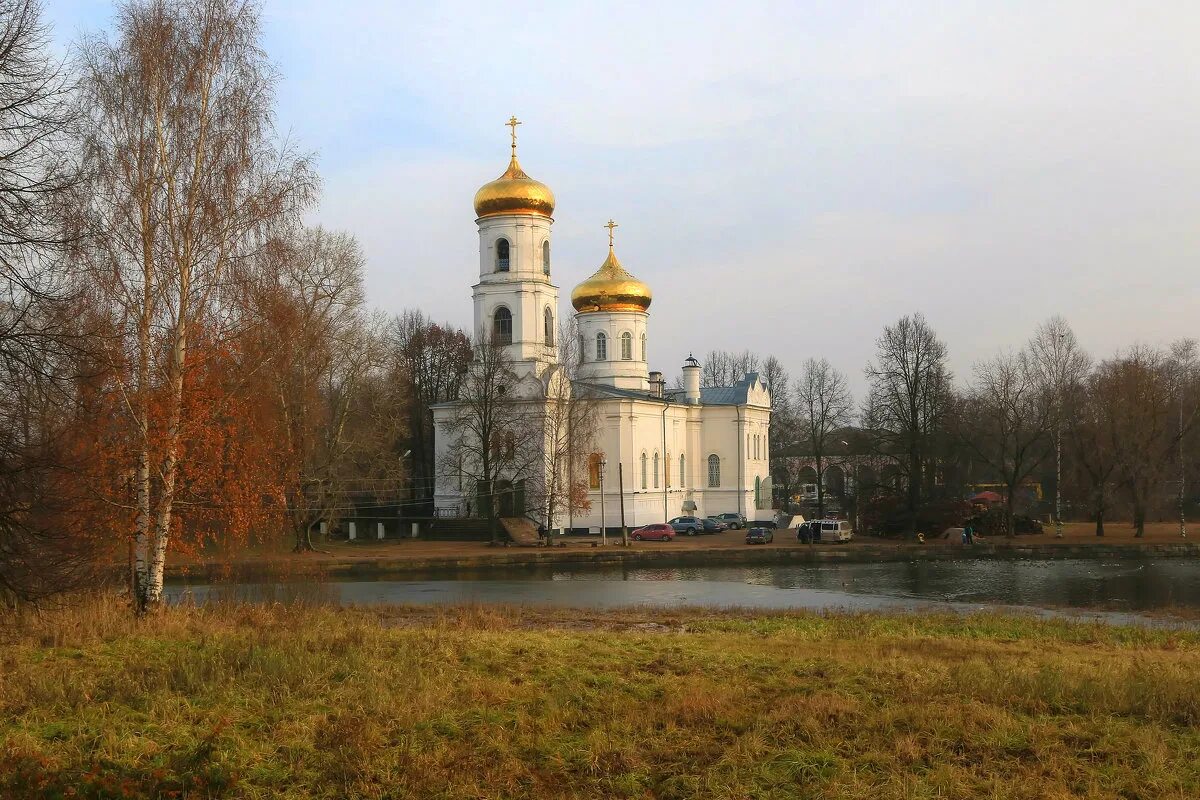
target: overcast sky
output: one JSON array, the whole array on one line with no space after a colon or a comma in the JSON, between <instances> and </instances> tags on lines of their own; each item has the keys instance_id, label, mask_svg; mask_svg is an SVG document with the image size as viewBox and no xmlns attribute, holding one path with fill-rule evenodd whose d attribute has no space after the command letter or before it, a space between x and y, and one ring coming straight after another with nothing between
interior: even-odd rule
<instances>
[{"instance_id":1,"label":"overcast sky","mask_svg":"<svg viewBox=\"0 0 1200 800\"><path fill-rule=\"evenodd\" d=\"M311 220L355 233L366 251L370 302L392 313L411 306L466 328L471 320L470 287L478 277L472 194L507 166L507 117L519 116L521 164L556 193L553 276L566 314L571 288L598 268L606 253L605 220L616 219L619 258L655 291L650 324L650 366L674 377L686 355L721 348L777 354L794 372L808 356L827 357L862 391L862 369L883 326L920 309L949 346L955 374L967 379L973 362L1022 343L1049 314L1065 315L1086 348L1102 358L1136 340L1156 344L1199 334L1200 284L1200 4L1193 2L1040 2L618 3L415 3L357 0L266 0L266 48L282 73L278 125L320 158L325 196ZM110 23L111 4L88 0L43 0L60 44Z\"/></svg>"}]
</instances>

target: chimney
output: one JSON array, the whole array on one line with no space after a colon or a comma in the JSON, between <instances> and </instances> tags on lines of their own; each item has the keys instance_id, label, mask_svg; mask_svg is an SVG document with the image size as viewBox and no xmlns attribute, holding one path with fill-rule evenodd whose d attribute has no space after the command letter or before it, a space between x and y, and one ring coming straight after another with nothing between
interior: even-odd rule
<instances>
[{"instance_id":1,"label":"chimney","mask_svg":"<svg viewBox=\"0 0 1200 800\"><path fill-rule=\"evenodd\" d=\"M696 405L700 404L700 378L701 368L699 362L690 354L683 367L683 378L685 402L689 404Z\"/></svg>"},{"instance_id":2,"label":"chimney","mask_svg":"<svg viewBox=\"0 0 1200 800\"><path fill-rule=\"evenodd\" d=\"M664 395L665 382L661 372L657 371L649 371L648 382L651 396L657 398L662 398Z\"/></svg>"}]
</instances>

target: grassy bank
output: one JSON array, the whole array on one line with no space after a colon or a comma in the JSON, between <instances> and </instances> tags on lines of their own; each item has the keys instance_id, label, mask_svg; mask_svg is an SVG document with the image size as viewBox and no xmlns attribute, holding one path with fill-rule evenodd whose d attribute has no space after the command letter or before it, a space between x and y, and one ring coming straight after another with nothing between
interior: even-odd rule
<instances>
[{"instance_id":1,"label":"grassy bank","mask_svg":"<svg viewBox=\"0 0 1200 800\"><path fill-rule=\"evenodd\" d=\"M843 616L637 611L603 613L482 608L354 610L250 607L172 610L138 625L117 605L91 603L77 609L0 620L0 797L358 797L957 798L1190 798L1200 796L1200 635L1005 616Z\"/></svg>"}]
</instances>

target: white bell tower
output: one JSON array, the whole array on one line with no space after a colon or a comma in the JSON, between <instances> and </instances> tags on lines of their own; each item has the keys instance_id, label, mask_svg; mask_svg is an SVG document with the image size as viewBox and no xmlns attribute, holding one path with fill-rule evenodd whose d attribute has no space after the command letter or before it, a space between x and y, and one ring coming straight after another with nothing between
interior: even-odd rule
<instances>
[{"instance_id":1,"label":"white bell tower","mask_svg":"<svg viewBox=\"0 0 1200 800\"><path fill-rule=\"evenodd\" d=\"M557 362L558 310L558 289L551 281L551 232L554 196L549 187L531 178L521 169L516 152L516 127L520 123L514 116L506 124L511 128L512 152L509 167L501 177L483 186L474 197L479 237L479 282L473 286L475 332L507 345L509 357L517 368L541 373L540 366Z\"/></svg>"}]
</instances>

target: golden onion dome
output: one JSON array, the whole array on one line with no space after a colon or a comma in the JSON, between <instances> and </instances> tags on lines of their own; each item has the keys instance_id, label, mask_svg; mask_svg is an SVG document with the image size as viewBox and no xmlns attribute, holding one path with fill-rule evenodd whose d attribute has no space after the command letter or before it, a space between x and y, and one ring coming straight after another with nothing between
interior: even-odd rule
<instances>
[{"instance_id":1,"label":"golden onion dome","mask_svg":"<svg viewBox=\"0 0 1200 800\"><path fill-rule=\"evenodd\" d=\"M571 300L573 307L580 312L607 311L646 311L652 302L652 293L649 287L626 271L619 262L611 243L608 257L596 272L572 291Z\"/></svg>"},{"instance_id":2,"label":"golden onion dome","mask_svg":"<svg viewBox=\"0 0 1200 800\"><path fill-rule=\"evenodd\" d=\"M516 214L536 214L552 216L555 205L555 196L548 186L528 176L522 169L514 153L507 171L497 179L486 184L477 191L474 200L474 206L477 217Z\"/></svg>"},{"instance_id":3,"label":"golden onion dome","mask_svg":"<svg viewBox=\"0 0 1200 800\"><path fill-rule=\"evenodd\" d=\"M551 216L555 206L555 196L548 186L528 176L520 166L516 152L516 127L520 122L513 116L507 124L512 128L512 153L510 163L503 175L479 188L474 199L474 207L478 217L519 214L535 214Z\"/></svg>"}]
</instances>

